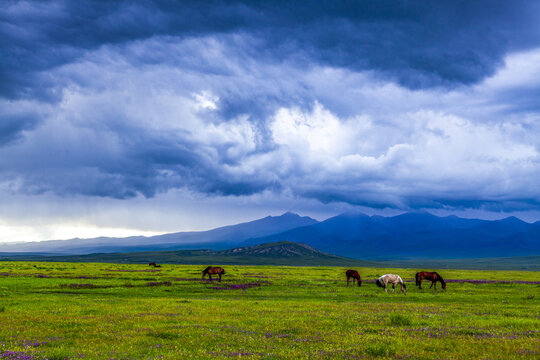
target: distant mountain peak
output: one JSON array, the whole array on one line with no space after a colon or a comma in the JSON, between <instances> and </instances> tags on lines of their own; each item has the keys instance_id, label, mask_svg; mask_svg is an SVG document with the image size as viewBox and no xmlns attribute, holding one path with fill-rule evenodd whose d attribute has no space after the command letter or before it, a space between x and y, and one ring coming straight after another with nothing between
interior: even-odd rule
<instances>
[{"instance_id":1,"label":"distant mountain peak","mask_svg":"<svg viewBox=\"0 0 540 360\"><path fill-rule=\"evenodd\" d=\"M352 218L369 218L370 216L362 212L351 210L353 211L348 211L340 214L338 215L339 217Z\"/></svg>"},{"instance_id":2,"label":"distant mountain peak","mask_svg":"<svg viewBox=\"0 0 540 360\"><path fill-rule=\"evenodd\" d=\"M289 211L286 212L279 216L280 217L302 217L296 213Z\"/></svg>"},{"instance_id":3,"label":"distant mountain peak","mask_svg":"<svg viewBox=\"0 0 540 360\"><path fill-rule=\"evenodd\" d=\"M287 211L279 215L269 215L263 218L264 219L290 219L309 218L306 216L301 216L298 214L291 211Z\"/></svg>"},{"instance_id":4,"label":"distant mountain peak","mask_svg":"<svg viewBox=\"0 0 540 360\"><path fill-rule=\"evenodd\" d=\"M514 216L511 216L504 218L499 221L510 222L519 222L517 223L525 222L520 219Z\"/></svg>"},{"instance_id":5,"label":"distant mountain peak","mask_svg":"<svg viewBox=\"0 0 540 360\"><path fill-rule=\"evenodd\" d=\"M416 211L412 211L404 213L395 216L393 217L397 217L422 218L441 218L431 213L426 210L414 210Z\"/></svg>"}]
</instances>

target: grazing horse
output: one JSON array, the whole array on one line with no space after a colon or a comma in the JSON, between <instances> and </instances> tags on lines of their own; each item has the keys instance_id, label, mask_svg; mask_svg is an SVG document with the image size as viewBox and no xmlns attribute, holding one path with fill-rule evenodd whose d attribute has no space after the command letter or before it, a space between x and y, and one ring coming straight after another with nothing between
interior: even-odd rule
<instances>
[{"instance_id":1,"label":"grazing horse","mask_svg":"<svg viewBox=\"0 0 540 360\"><path fill-rule=\"evenodd\" d=\"M438 280L441 284L443 290L446 290L446 283L442 277L436 272L429 272L423 271L421 272L417 272L415 276L416 280L416 284L421 290L421 284L423 279L430 280L432 281L430 288L435 284L434 289L436 289L436 283Z\"/></svg>"},{"instance_id":2,"label":"grazing horse","mask_svg":"<svg viewBox=\"0 0 540 360\"><path fill-rule=\"evenodd\" d=\"M376 281L376 285L380 287L384 287L385 291L386 293L387 291L387 287L388 283L392 283L392 291L393 293L397 284L400 284L401 288L401 290L406 296L406 287L402 279L399 275L391 274L386 274L382 276Z\"/></svg>"},{"instance_id":3,"label":"grazing horse","mask_svg":"<svg viewBox=\"0 0 540 360\"><path fill-rule=\"evenodd\" d=\"M149 265L150 266L154 266L155 267L158 265L154 262L150 262Z\"/></svg>"},{"instance_id":4,"label":"grazing horse","mask_svg":"<svg viewBox=\"0 0 540 360\"><path fill-rule=\"evenodd\" d=\"M360 286L362 285L362 281L358 271L349 269L351 270L349 270L346 271L347 282L347 286L349 286L349 282L351 278L354 279L358 280L357 281L358 286Z\"/></svg>"},{"instance_id":5,"label":"grazing horse","mask_svg":"<svg viewBox=\"0 0 540 360\"><path fill-rule=\"evenodd\" d=\"M204 280L204 277L207 273L211 282L212 278L211 275L216 274L219 276L219 283L221 280L221 275L223 275L225 274L225 270L224 269L220 267L215 267L209 266L205 269L204 269L202 273L203 273L202 277Z\"/></svg>"}]
</instances>

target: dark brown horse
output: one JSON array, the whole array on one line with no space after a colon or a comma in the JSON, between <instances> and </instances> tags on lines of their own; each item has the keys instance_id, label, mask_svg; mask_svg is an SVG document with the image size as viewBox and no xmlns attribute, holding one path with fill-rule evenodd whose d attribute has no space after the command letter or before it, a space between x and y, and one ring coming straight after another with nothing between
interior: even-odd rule
<instances>
[{"instance_id":1,"label":"dark brown horse","mask_svg":"<svg viewBox=\"0 0 540 360\"><path fill-rule=\"evenodd\" d=\"M221 280L221 275L223 275L225 274L225 270L224 269L220 267L215 267L209 266L205 269L204 269L202 273L203 273L202 277L204 280L204 277L207 273L211 282L212 278L211 275L216 275L216 273L219 277L219 283Z\"/></svg>"},{"instance_id":2,"label":"dark brown horse","mask_svg":"<svg viewBox=\"0 0 540 360\"><path fill-rule=\"evenodd\" d=\"M150 262L149 265L150 266L154 266L155 267L158 265L154 262Z\"/></svg>"},{"instance_id":3,"label":"dark brown horse","mask_svg":"<svg viewBox=\"0 0 540 360\"><path fill-rule=\"evenodd\" d=\"M446 290L446 283L442 277L436 272L429 272L423 271L421 272L417 272L415 276L416 280L416 284L421 290L421 284L423 279L430 280L432 281L430 288L434 285L435 290L436 288L436 283L438 280L441 284L443 290Z\"/></svg>"},{"instance_id":4,"label":"dark brown horse","mask_svg":"<svg viewBox=\"0 0 540 360\"><path fill-rule=\"evenodd\" d=\"M349 286L349 282L351 278L356 280L359 287L360 286L362 285L362 281L358 271L350 269L346 271L347 282L347 286Z\"/></svg>"}]
</instances>

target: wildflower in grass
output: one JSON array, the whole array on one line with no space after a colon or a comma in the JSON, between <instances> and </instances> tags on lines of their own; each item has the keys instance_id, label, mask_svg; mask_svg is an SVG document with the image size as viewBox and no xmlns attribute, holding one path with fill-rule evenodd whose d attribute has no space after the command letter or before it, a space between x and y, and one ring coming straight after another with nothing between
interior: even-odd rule
<instances>
[{"instance_id":1,"label":"wildflower in grass","mask_svg":"<svg viewBox=\"0 0 540 360\"><path fill-rule=\"evenodd\" d=\"M220 290L245 290L249 288L258 287L260 287L260 283L246 283L244 284L226 284L222 286L210 287L211 289Z\"/></svg>"},{"instance_id":2,"label":"wildflower in grass","mask_svg":"<svg viewBox=\"0 0 540 360\"><path fill-rule=\"evenodd\" d=\"M520 349L518 353L521 355L529 355L527 356L539 355L540 353L540 351L536 351L529 349Z\"/></svg>"},{"instance_id":3,"label":"wildflower in grass","mask_svg":"<svg viewBox=\"0 0 540 360\"><path fill-rule=\"evenodd\" d=\"M61 284L61 287L76 288L95 288L96 286L90 283L86 284Z\"/></svg>"},{"instance_id":4,"label":"wildflower in grass","mask_svg":"<svg viewBox=\"0 0 540 360\"><path fill-rule=\"evenodd\" d=\"M47 343L47 342L32 341L28 340L24 340L22 341L21 342L22 346L27 347L37 347L48 344Z\"/></svg>"},{"instance_id":5,"label":"wildflower in grass","mask_svg":"<svg viewBox=\"0 0 540 360\"><path fill-rule=\"evenodd\" d=\"M540 281L536 281L514 280L493 280L481 279L477 280L469 279L449 279L445 281L451 283L460 283L483 284L521 284L540 285Z\"/></svg>"},{"instance_id":6,"label":"wildflower in grass","mask_svg":"<svg viewBox=\"0 0 540 360\"><path fill-rule=\"evenodd\" d=\"M179 281L194 281L198 282L202 279L198 278L175 278L172 280ZM206 279L207 281L209 280L207 279Z\"/></svg>"},{"instance_id":7,"label":"wildflower in grass","mask_svg":"<svg viewBox=\"0 0 540 360\"><path fill-rule=\"evenodd\" d=\"M25 352L9 351L5 351L0 353L0 359L13 360L46 360L42 357L36 357L30 354L24 353Z\"/></svg>"}]
</instances>

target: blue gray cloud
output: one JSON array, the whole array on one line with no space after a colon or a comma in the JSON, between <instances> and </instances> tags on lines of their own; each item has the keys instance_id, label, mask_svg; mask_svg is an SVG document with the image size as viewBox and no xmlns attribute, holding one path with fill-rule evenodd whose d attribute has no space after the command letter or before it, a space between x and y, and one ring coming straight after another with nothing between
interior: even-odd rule
<instances>
[{"instance_id":1,"label":"blue gray cloud","mask_svg":"<svg viewBox=\"0 0 540 360\"><path fill-rule=\"evenodd\" d=\"M8 97L58 97L56 83L43 72L75 61L86 53L105 45L114 45L146 40L158 36L168 36L182 39L235 34L248 35L256 40L250 54L275 61L295 61L301 63L315 63L358 71L373 70L408 87L415 88L472 84L493 73L509 51L518 51L536 46L540 38L538 26L540 4L528 1L497 1L491 0L470 2L392 1L365 1L353 2L303 1L291 3L256 1L210 1L202 5L196 1L184 1L175 4L165 1L142 1L99 2L98 1L10 1L1 13L2 55L0 71L1 95ZM145 53L136 59L147 64L168 62L167 55L158 53ZM220 72L219 64L207 64Z\"/></svg>"},{"instance_id":2,"label":"blue gray cloud","mask_svg":"<svg viewBox=\"0 0 540 360\"><path fill-rule=\"evenodd\" d=\"M380 208L440 208L539 209L540 194L535 183L540 174L538 109L540 36L540 4L527 1L432 2L428 1L294 2L188 2L131 1L115 2L74 1L13 1L0 12L0 76L0 184L13 193L98 197L118 199L151 198L179 188L204 196L245 197L270 192L280 196Z\"/></svg>"}]
</instances>

